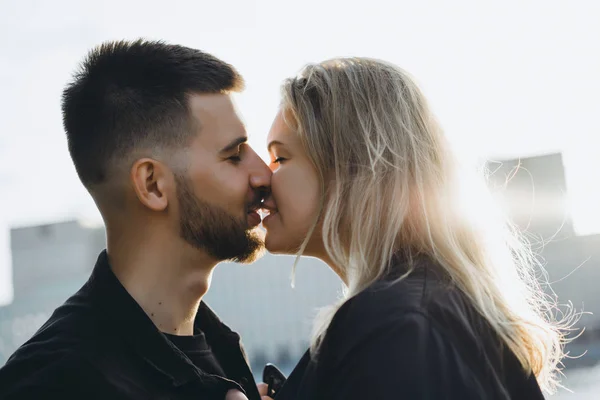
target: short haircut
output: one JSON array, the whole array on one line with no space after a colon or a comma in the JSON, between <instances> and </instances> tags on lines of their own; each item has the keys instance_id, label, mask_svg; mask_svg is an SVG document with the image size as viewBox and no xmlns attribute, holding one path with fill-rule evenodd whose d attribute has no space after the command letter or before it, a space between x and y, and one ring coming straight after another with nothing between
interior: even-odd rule
<instances>
[{"instance_id":1,"label":"short haircut","mask_svg":"<svg viewBox=\"0 0 600 400\"><path fill-rule=\"evenodd\" d=\"M230 64L202 51L178 45L140 39L135 41L120 41L103 43L90 51L73 78L64 90L62 98L63 125L67 135L69 151L80 179L86 188L106 182L109 163L125 158L136 148L174 148L185 145L195 133L195 125L188 109L188 95L195 94L226 93L243 90L244 80Z\"/></svg>"}]
</instances>

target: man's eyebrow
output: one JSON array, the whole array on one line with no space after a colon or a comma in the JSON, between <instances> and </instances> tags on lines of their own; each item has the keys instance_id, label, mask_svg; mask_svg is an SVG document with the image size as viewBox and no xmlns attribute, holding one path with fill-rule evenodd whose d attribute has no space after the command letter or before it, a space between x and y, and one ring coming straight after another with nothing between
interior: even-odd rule
<instances>
[{"instance_id":1,"label":"man's eyebrow","mask_svg":"<svg viewBox=\"0 0 600 400\"><path fill-rule=\"evenodd\" d=\"M222 149L218 152L221 154L227 153L235 149L240 145L247 142L248 138L246 136L242 136L237 138L232 141Z\"/></svg>"},{"instance_id":2,"label":"man's eyebrow","mask_svg":"<svg viewBox=\"0 0 600 400\"><path fill-rule=\"evenodd\" d=\"M267 147L267 149L269 152L274 145L278 145L282 146L283 144L282 142L275 140L274 140L270 142Z\"/></svg>"}]
</instances>

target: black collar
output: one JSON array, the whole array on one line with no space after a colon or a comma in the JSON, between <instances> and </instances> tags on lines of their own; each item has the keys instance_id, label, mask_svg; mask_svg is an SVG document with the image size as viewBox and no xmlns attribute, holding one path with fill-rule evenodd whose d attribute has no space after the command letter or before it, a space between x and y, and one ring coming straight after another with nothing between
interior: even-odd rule
<instances>
[{"instance_id":1,"label":"black collar","mask_svg":"<svg viewBox=\"0 0 600 400\"><path fill-rule=\"evenodd\" d=\"M118 328L120 333L136 352L141 357L162 373L169 377L175 386L180 386L194 379L199 379L206 385L216 384L217 377L205 373L195 367L187 357L162 334L131 295L125 289L111 269L107 253L105 249L99 256L91 276L86 286L91 299L101 312L101 316L110 324ZM207 339L216 349L223 347L240 349L240 337L219 320L215 314L203 301L199 308L194 326L203 331Z\"/></svg>"}]
</instances>

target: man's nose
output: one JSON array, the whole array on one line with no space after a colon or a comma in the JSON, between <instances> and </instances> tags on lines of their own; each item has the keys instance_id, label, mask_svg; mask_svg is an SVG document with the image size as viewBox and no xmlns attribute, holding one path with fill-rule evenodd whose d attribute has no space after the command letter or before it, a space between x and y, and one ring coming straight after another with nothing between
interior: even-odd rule
<instances>
[{"instance_id":1,"label":"man's nose","mask_svg":"<svg viewBox=\"0 0 600 400\"><path fill-rule=\"evenodd\" d=\"M250 183L253 188L258 189L266 189L270 188L271 184L271 180L272 172L268 165L253 151L255 150L250 149L252 158L251 162L250 171Z\"/></svg>"}]
</instances>

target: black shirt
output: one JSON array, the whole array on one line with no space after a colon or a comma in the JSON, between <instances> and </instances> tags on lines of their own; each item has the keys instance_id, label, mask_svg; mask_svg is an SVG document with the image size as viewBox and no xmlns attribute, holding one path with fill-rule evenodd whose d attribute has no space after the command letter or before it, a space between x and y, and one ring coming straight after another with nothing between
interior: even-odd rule
<instances>
[{"instance_id":1,"label":"black shirt","mask_svg":"<svg viewBox=\"0 0 600 400\"><path fill-rule=\"evenodd\" d=\"M544 399L535 377L525 372L512 352L504 345L484 319L474 310L461 292L449 282L431 261L421 259L412 274L403 280L383 279L348 301L337 311L328 329L317 357L313 359L307 352L276 396L276 400L306 399L315 400L391 399L432 400L506 400L510 399L537 400ZM400 265L398 271L407 270Z\"/></svg>"},{"instance_id":2,"label":"black shirt","mask_svg":"<svg viewBox=\"0 0 600 400\"><path fill-rule=\"evenodd\" d=\"M233 388L243 391L250 400L259 400L260 397L238 335L221 322L205 303L201 303L194 325L196 330L203 332L224 373L221 377L208 372L197 366L159 331L142 309L119 282L110 267L107 252L102 251L90 279L78 292L59 307L37 333L14 353L0 370L0 400L70 399L187 400L211 399L223 400L227 391Z\"/></svg>"},{"instance_id":3,"label":"black shirt","mask_svg":"<svg viewBox=\"0 0 600 400\"><path fill-rule=\"evenodd\" d=\"M188 357L197 368L207 373L223 377L226 377L226 375L217 359L213 353L209 345L203 332L198 331L192 336L180 336L163 333L172 343Z\"/></svg>"}]
</instances>

